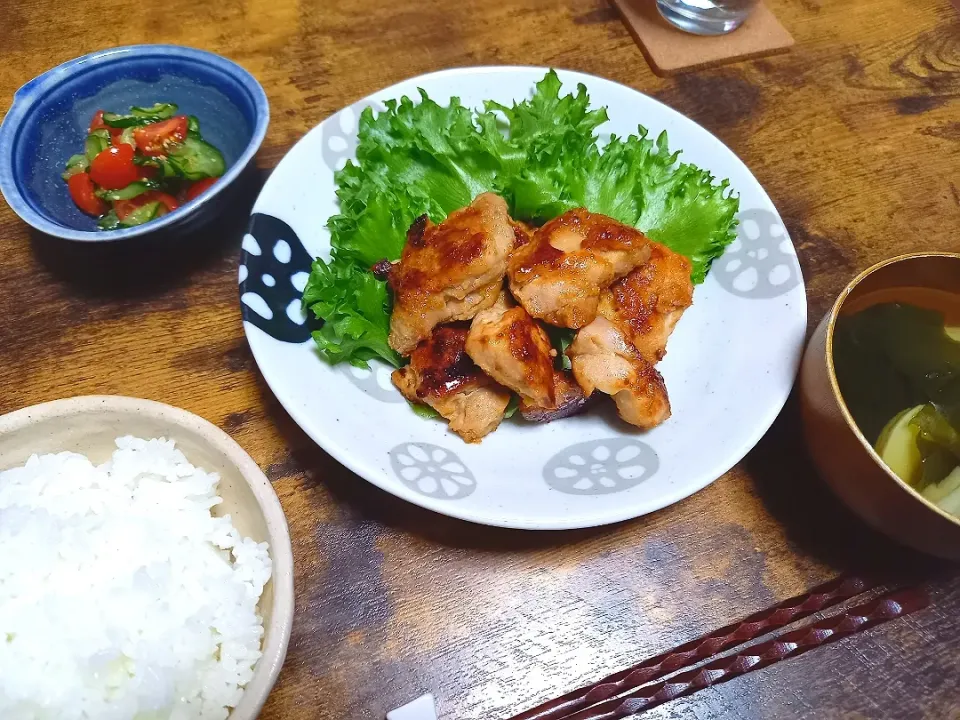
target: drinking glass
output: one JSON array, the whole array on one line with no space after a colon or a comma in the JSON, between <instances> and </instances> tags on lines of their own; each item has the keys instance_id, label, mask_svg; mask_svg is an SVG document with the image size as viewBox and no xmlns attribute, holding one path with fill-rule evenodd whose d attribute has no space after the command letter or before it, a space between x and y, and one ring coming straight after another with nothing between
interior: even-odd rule
<instances>
[{"instance_id":1,"label":"drinking glass","mask_svg":"<svg viewBox=\"0 0 960 720\"><path fill-rule=\"evenodd\" d=\"M657 0L657 6L660 13L668 22L685 31L702 35L717 35L731 32L742 24L756 5L759 0Z\"/></svg>"}]
</instances>

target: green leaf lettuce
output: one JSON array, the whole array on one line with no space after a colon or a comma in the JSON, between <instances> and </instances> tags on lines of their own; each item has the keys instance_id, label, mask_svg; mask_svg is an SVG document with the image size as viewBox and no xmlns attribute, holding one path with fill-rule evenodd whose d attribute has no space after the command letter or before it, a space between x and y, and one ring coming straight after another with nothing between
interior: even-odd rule
<instances>
[{"instance_id":1,"label":"green leaf lettuce","mask_svg":"<svg viewBox=\"0 0 960 720\"><path fill-rule=\"evenodd\" d=\"M390 300L386 284L368 272L381 259L398 260L409 226L424 213L437 223L484 191L494 191L507 200L512 216L538 225L576 206L602 213L638 228L657 241L691 258L693 282L702 282L712 262L734 238L739 201L724 181L719 183L706 171L682 162L669 150L666 132L653 141L643 127L627 138L612 137L602 149L597 130L607 119L606 108L591 109L586 87L579 85L575 94L560 95L561 81L552 70L537 84L532 97L509 107L490 101L480 110L465 108L456 97L442 107L421 90L418 103L406 97L386 102L385 112L363 111L359 121L356 159L335 174L340 211L327 221L331 234L331 260L315 262L303 302L325 325L313 335L322 356L331 363L346 361L361 366L376 356L398 365L399 359L388 345Z\"/></svg>"}]
</instances>

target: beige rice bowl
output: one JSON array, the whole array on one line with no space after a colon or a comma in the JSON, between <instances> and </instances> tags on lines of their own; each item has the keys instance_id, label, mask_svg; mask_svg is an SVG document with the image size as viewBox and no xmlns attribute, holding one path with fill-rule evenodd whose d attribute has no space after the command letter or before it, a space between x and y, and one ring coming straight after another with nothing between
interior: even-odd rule
<instances>
[{"instance_id":1,"label":"beige rice bowl","mask_svg":"<svg viewBox=\"0 0 960 720\"><path fill-rule=\"evenodd\" d=\"M122 437L109 461L96 467L84 455L68 452L31 457L25 465L0 473L0 717L4 720L150 720L225 719L239 700L261 654L264 627L256 605L272 571L267 544L241 537L228 516L214 518L210 509L222 501L217 494L218 476L191 465L170 440Z\"/></svg>"}]
</instances>

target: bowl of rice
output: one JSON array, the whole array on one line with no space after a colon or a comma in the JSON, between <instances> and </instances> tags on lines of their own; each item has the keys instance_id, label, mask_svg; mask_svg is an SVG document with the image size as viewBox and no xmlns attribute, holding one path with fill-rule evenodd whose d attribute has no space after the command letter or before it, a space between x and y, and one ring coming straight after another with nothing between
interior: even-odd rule
<instances>
[{"instance_id":1,"label":"bowl of rice","mask_svg":"<svg viewBox=\"0 0 960 720\"><path fill-rule=\"evenodd\" d=\"M277 496L256 463L226 433L191 413L159 403L125 397L87 396L40 404L0 417L0 718L7 720L253 720L259 714L284 662L293 618L293 559L287 523Z\"/></svg>"}]
</instances>

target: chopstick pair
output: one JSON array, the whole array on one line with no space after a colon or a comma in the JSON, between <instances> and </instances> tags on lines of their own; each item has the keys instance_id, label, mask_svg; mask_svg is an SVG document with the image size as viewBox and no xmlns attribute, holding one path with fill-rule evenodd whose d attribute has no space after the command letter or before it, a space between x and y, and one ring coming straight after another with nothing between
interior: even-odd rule
<instances>
[{"instance_id":1,"label":"chopstick pair","mask_svg":"<svg viewBox=\"0 0 960 720\"><path fill-rule=\"evenodd\" d=\"M764 642L746 647L734 654L664 680L670 674L709 659L720 652L778 630L818 612L869 592L876 585L857 577L841 577L714 632L656 656L638 665L607 677L594 684L580 688L513 717L508 720L613 720L635 714L671 700L788 658L922 608L929 602L926 594L916 588L887 594L845 611Z\"/></svg>"}]
</instances>

